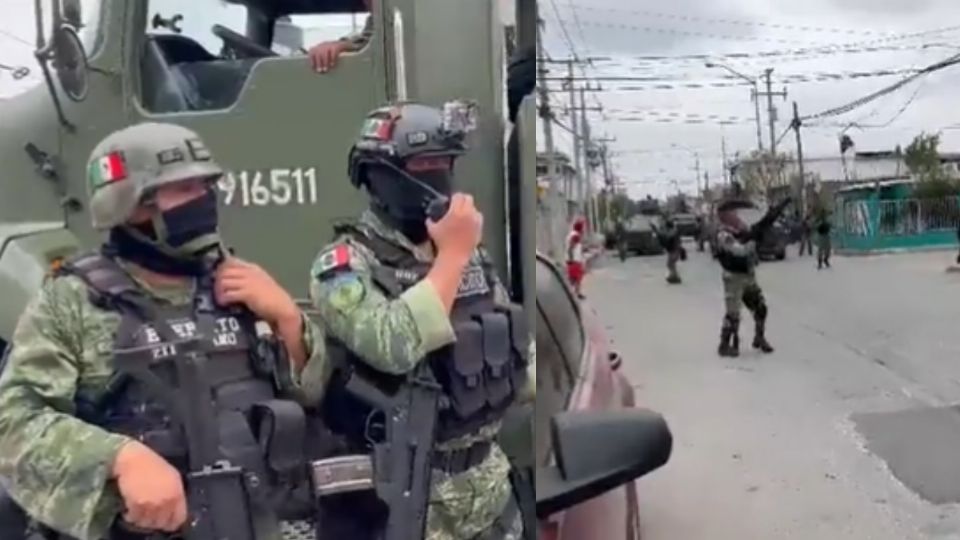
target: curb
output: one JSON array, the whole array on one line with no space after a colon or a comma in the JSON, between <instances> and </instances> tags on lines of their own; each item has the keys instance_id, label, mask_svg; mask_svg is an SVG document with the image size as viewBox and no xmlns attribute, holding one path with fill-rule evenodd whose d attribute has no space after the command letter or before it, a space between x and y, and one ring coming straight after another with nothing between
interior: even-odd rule
<instances>
[{"instance_id":1,"label":"curb","mask_svg":"<svg viewBox=\"0 0 960 540\"><path fill-rule=\"evenodd\" d=\"M833 250L834 254L843 256L856 257L865 257L881 255L899 255L915 253L948 252L957 252L957 246L928 246L930 247L906 248L889 248L872 250L860 251L837 249Z\"/></svg>"}]
</instances>

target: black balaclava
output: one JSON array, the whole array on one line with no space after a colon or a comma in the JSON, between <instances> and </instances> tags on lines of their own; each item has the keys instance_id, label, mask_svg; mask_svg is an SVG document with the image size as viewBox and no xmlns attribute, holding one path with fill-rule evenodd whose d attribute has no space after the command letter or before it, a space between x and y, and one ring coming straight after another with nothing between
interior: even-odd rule
<instances>
[{"instance_id":1,"label":"black balaclava","mask_svg":"<svg viewBox=\"0 0 960 540\"><path fill-rule=\"evenodd\" d=\"M430 238L426 229L427 207L440 196L449 198L452 192L452 170L446 169L408 172L387 163L369 165L366 170L369 191L371 195L371 207L374 213L386 223L401 232L414 244L421 244ZM416 180L432 188L433 192L419 184Z\"/></svg>"},{"instance_id":2,"label":"black balaclava","mask_svg":"<svg viewBox=\"0 0 960 540\"><path fill-rule=\"evenodd\" d=\"M151 222L138 225L123 225L111 229L108 246L116 255L157 273L182 276L199 276L209 271L210 266L208 254L221 245L218 229L218 203L216 193L211 186L204 195L164 212L156 214Z\"/></svg>"}]
</instances>

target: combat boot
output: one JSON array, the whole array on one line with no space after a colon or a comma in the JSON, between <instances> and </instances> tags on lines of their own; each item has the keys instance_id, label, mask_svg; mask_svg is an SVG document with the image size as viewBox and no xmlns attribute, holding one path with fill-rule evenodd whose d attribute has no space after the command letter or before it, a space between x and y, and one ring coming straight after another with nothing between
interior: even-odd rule
<instances>
[{"instance_id":1,"label":"combat boot","mask_svg":"<svg viewBox=\"0 0 960 540\"><path fill-rule=\"evenodd\" d=\"M774 348L770 344L765 337L765 322L757 319L755 336L752 344L753 348L759 350L764 353L767 354L774 352Z\"/></svg>"},{"instance_id":2,"label":"combat boot","mask_svg":"<svg viewBox=\"0 0 960 540\"><path fill-rule=\"evenodd\" d=\"M718 355L722 357L735 357L739 356L739 348L738 321L728 317L725 319L721 334L720 343L718 349Z\"/></svg>"}]
</instances>

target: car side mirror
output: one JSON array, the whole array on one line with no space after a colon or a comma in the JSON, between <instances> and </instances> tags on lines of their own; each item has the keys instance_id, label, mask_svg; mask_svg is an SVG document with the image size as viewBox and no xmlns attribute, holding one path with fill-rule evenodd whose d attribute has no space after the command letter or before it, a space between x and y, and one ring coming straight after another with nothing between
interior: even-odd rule
<instances>
[{"instance_id":1,"label":"car side mirror","mask_svg":"<svg viewBox=\"0 0 960 540\"><path fill-rule=\"evenodd\" d=\"M536 513L539 520L593 498L642 476L664 465L669 459L672 449L672 436L665 420L660 414L644 409L622 409L613 411L574 411L557 414L551 421L551 433L557 465L537 469L536 477Z\"/></svg>"}]
</instances>

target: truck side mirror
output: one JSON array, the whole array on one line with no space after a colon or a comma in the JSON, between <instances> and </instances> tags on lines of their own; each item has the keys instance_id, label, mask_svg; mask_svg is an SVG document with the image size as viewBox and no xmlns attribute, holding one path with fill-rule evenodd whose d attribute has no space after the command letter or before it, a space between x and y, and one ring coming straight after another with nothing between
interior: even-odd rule
<instances>
[{"instance_id":1,"label":"truck side mirror","mask_svg":"<svg viewBox=\"0 0 960 540\"><path fill-rule=\"evenodd\" d=\"M63 20L72 26L77 29L81 29L83 25L82 12L82 8L80 0L61 0L62 12Z\"/></svg>"},{"instance_id":2,"label":"truck side mirror","mask_svg":"<svg viewBox=\"0 0 960 540\"><path fill-rule=\"evenodd\" d=\"M86 52L76 29L69 24L63 24L57 28L53 36L53 58L58 80L66 96L73 101L80 102L86 99L88 88L88 66Z\"/></svg>"},{"instance_id":3,"label":"truck side mirror","mask_svg":"<svg viewBox=\"0 0 960 540\"><path fill-rule=\"evenodd\" d=\"M642 409L622 409L611 411L577 411L558 414L551 420L551 433L557 465L537 469L536 475L536 513L539 520L593 498L642 476L664 465L669 459L672 449L672 436L666 422L660 414Z\"/></svg>"}]
</instances>

